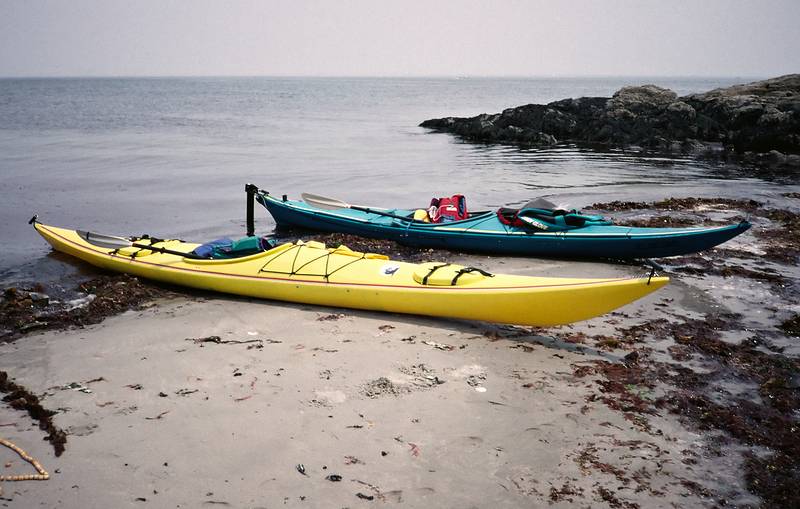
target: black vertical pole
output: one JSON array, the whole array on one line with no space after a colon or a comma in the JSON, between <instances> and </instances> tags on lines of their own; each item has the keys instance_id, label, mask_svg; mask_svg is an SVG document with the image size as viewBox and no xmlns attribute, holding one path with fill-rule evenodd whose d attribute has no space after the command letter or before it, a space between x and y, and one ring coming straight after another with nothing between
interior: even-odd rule
<instances>
[{"instance_id":1,"label":"black vertical pole","mask_svg":"<svg viewBox=\"0 0 800 509\"><path fill-rule=\"evenodd\" d=\"M254 236L254 196L258 189L257 187L249 183L245 185L245 189L247 196L247 201L246 205L247 209L246 223L247 233L246 231L247 236Z\"/></svg>"}]
</instances>

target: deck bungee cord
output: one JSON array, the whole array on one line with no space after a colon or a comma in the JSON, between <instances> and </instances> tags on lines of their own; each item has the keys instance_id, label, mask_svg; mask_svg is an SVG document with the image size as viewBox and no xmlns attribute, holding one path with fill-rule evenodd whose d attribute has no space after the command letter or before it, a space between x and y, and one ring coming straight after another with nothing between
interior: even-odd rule
<instances>
[{"instance_id":1,"label":"deck bungee cord","mask_svg":"<svg viewBox=\"0 0 800 509\"><path fill-rule=\"evenodd\" d=\"M260 272L293 276L297 275L302 276L321 277L328 281L331 275L341 270L358 262L369 258L369 253L361 253L361 256L341 265L333 270L329 270L329 266L331 255L336 254L342 254L352 256L350 253L356 254L348 249L346 253L342 248L331 249L317 257L307 261L296 267L298 257L300 253L300 249L308 244L296 244L279 253L266 262L259 271ZM268 266L283 255L293 251L295 254L290 271L284 271L267 269ZM307 273L299 272L305 267L325 257L325 269L324 273L317 273L309 272ZM374 255L370 258L378 258L382 255Z\"/></svg>"}]
</instances>

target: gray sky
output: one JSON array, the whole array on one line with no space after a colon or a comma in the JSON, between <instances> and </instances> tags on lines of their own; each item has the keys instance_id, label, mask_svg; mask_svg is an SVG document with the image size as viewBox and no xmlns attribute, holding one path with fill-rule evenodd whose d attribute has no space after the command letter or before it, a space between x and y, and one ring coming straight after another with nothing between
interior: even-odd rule
<instances>
[{"instance_id":1,"label":"gray sky","mask_svg":"<svg viewBox=\"0 0 800 509\"><path fill-rule=\"evenodd\" d=\"M247 1L173 0L0 0L0 76L248 75L395 76L621 76L644 75L771 76L800 71L800 0L693 0L521 1L425 0Z\"/></svg>"}]
</instances>

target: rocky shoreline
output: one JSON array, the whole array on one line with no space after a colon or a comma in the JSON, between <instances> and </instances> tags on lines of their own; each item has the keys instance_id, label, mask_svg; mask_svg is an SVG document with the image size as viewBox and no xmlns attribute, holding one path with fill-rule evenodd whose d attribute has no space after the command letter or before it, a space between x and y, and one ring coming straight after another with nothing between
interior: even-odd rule
<instances>
[{"instance_id":1,"label":"rocky shoreline","mask_svg":"<svg viewBox=\"0 0 800 509\"><path fill-rule=\"evenodd\" d=\"M746 164L793 171L800 168L800 73L679 97L674 91L654 85L628 86L619 90L611 97L588 97L565 99L545 104L530 104L507 109L501 113L483 114L470 118L448 117L426 120L419 126L456 135L465 140L486 143L507 143L545 147L563 143L580 143L635 150L650 150L734 159Z\"/></svg>"}]
</instances>

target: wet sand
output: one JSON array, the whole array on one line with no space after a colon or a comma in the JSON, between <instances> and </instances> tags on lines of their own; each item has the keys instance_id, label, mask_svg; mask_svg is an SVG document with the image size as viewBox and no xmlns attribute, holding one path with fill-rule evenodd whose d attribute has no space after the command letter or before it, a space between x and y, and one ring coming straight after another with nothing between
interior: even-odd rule
<instances>
[{"instance_id":1,"label":"wet sand","mask_svg":"<svg viewBox=\"0 0 800 509\"><path fill-rule=\"evenodd\" d=\"M614 313L575 325L544 330L191 294L173 295L139 311L130 311L83 328L32 334L0 347L0 369L40 398L68 439L65 452L59 457L36 424L22 412L0 405L0 434L26 450L52 474L49 481L2 482L4 504L10 507L368 507L379 503L415 507L675 507L759 505L762 501L752 485L752 453L764 459L774 452L766 438L739 436L715 421L701 425L677 395L704 396L727 408L738 408L741 398L770 400L755 373L748 379L738 365L726 365L709 345L745 343L754 333L762 338L755 349L722 354L753 363L796 358L796 345L776 328L798 308L778 287L797 283L796 268L781 267L782 282L721 275L673 272L673 282L664 289ZM610 276L645 272L641 267L597 263L452 255L449 259L505 273ZM764 260L750 256L755 236L751 231L724 247L742 254L740 263L752 270L771 271ZM0 448L0 476L34 471L10 451ZM713 266L720 263L714 252L679 262L682 268L705 258ZM676 388L687 369L703 379ZM707 331L700 326L713 318L728 321ZM787 415L797 402L786 396Z\"/></svg>"}]
</instances>

